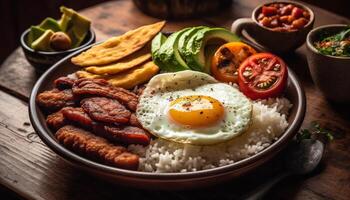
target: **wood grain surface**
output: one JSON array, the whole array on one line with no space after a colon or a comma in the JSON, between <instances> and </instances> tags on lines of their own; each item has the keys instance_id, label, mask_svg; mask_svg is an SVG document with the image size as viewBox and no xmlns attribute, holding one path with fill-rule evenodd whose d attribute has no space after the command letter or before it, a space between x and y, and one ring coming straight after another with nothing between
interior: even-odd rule
<instances>
[{"instance_id":1,"label":"wood grain surface","mask_svg":"<svg viewBox=\"0 0 350 200\"><path fill-rule=\"evenodd\" d=\"M9 189L25 199L116 199L122 196L128 196L128 199L235 199L248 192L271 177L281 169L281 161L283 157L283 152L270 162L244 177L211 188L191 191L173 192L142 191L113 185L93 177L76 169L68 164L49 149L38 137L30 125L26 103L32 87L39 76L24 58L21 49L17 49L0 67L0 186ZM328 146L326 156L321 166L312 174L305 177L290 177L279 184L268 194L267 199L350 199L350 106L330 104L315 87L310 77L305 54L306 50L304 45L294 53L284 56L285 60L296 73L303 84L307 97L307 111L303 126L307 127L312 121L317 121L323 126L334 131L336 139ZM91 19L99 41L145 24L151 23L159 20L145 15L135 8L131 1L112 1L83 10L82 13ZM223 12L218 16L192 20L168 22L165 31L172 31L178 30L184 27L199 25L219 26L229 28L234 19L241 17L249 17L253 8L263 2L256 0L250 1L236 0L228 10ZM315 11L316 19L315 26L333 23L346 23L350 21L321 9L310 6Z\"/></svg>"}]
</instances>

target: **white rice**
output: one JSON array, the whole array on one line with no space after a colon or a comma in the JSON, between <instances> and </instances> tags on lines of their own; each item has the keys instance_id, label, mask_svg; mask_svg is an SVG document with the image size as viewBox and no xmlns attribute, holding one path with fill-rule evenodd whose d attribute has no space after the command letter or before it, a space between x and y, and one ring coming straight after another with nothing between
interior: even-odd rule
<instances>
[{"instance_id":1,"label":"white rice","mask_svg":"<svg viewBox=\"0 0 350 200\"><path fill-rule=\"evenodd\" d=\"M253 111L252 124L250 128L239 136L230 141L216 145L208 146L196 146L185 144L181 144L163 140L164 139L154 139L151 144L145 147L140 145L129 145L128 150L139 155L140 159L139 171L166 173L164 172L186 172L195 171L213 168L230 164L251 156L259 152L270 145L281 136L288 125L287 118L288 112L292 105L287 98L271 98L270 99L253 102Z\"/></svg>"}]
</instances>

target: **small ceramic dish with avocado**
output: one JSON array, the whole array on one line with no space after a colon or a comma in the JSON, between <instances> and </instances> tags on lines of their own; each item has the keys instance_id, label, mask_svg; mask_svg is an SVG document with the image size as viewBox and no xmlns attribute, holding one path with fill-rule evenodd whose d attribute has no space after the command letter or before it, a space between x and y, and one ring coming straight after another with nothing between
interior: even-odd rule
<instances>
[{"instance_id":1,"label":"small ceramic dish with avocado","mask_svg":"<svg viewBox=\"0 0 350 200\"><path fill-rule=\"evenodd\" d=\"M76 12L72 9L61 6L60 10L62 13L61 19L57 20L49 17L45 19L38 25L32 26L22 33L20 40L21 46L26 58L33 67L39 72L43 72L56 62L69 54L94 43L96 38L94 32L91 28L91 24L90 20Z\"/></svg>"}]
</instances>

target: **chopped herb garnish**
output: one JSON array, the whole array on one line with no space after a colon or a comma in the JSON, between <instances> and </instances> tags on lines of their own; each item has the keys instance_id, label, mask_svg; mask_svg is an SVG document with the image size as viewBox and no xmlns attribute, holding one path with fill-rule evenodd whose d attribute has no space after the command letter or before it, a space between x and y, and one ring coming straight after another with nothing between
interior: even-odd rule
<instances>
[{"instance_id":1,"label":"chopped herb garnish","mask_svg":"<svg viewBox=\"0 0 350 200\"><path fill-rule=\"evenodd\" d=\"M347 27L347 28L339 33L334 35L321 37L320 41L316 42L314 44L316 48L321 54L335 56L341 56L346 57L350 56L350 26Z\"/></svg>"},{"instance_id":2,"label":"chopped herb garnish","mask_svg":"<svg viewBox=\"0 0 350 200\"><path fill-rule=\"evenodd\" d=\"M299 131L296 138L298 142L299 141L306 139L326 139L326 141L330 141L333 140L333 133L329 130L322 127L316 122L312 122L311 127L310 129L303 129Z\"/></svg>"}]
</instances>

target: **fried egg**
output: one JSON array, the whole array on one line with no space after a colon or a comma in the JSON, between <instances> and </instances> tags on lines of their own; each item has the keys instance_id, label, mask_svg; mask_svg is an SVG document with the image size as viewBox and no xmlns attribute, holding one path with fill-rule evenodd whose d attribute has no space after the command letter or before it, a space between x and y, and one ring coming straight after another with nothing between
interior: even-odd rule
<instances>
[{"instance_id":1,"label":"fried egg","mask_svg":"<svg viewBox=\"0 0 350 200\"><path fill-rule=\"evenodd\" d=\"M250 126L252 111L252 102L234 86L219 82L209 75L201 72L191 71L180 71L182 72L160 74L154 77L150 80L140 98L136 113L138 119L144 128L154 135L158 137L176 142L198 145L210 145L220 143L231 139L243 133Z\"/></svg>"}]
</instances>

